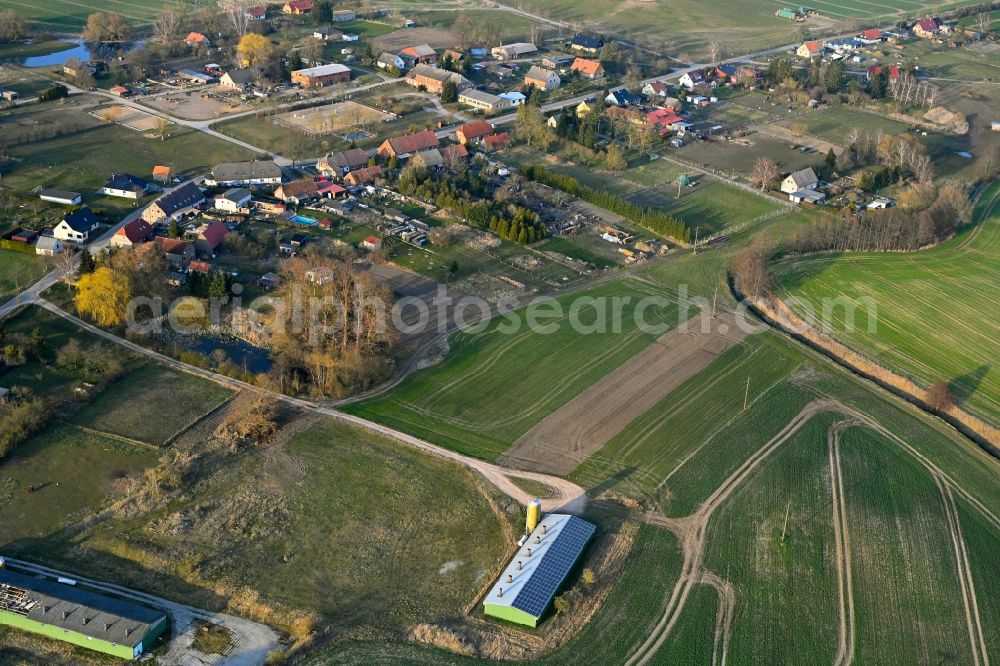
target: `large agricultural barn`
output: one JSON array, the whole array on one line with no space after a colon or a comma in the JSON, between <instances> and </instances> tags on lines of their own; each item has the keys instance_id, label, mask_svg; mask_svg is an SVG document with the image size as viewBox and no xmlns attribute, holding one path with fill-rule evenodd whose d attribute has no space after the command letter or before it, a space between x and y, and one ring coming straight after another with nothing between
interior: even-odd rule
<instances>
[{"instance_id":1,"label":"large agricultural barn","mask_svg":"<svg viewBox=\"0 0 1000 666\"><path fill-rule=\"evenodd\" d=\"M529 506L528 534L497 582L484 599L484 614L535 628L552 603L556 593L569 575L596 530L595 525L569 514L547 514L537 526L532 524L533 507Z\"/></svg>"},{"instance_id":2,"label":"large agricultural barn","mask_svg":"<svg viewBox=\"0 0 1000 666\"><path fill-rule=\"evenodd\" d=\"M24 575L0 567L0 625L7 625L125 659L134 659L142 654L166 628L167 618L163 612L93 593L70 584L59 583Z\"/></svg>"}]
</instances>

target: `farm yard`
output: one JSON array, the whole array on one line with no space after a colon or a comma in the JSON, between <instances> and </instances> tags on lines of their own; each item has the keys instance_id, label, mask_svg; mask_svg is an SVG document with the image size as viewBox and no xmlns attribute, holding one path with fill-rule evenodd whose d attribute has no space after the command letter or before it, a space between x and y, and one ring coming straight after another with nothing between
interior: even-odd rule
<instances>
[{"instance_id":1,"label":"farm yard","mask_svg":"<svg viewBox=\"0 0 1000 666\"><path fill-rule=\"evenodd\" d=\"M994 367L1000 330L996 318L982 308L981 295L997 291L996 263L1000 252L1000 190L996 187L983 194L976 212L977 224L963 230L957 238L931 250L905 254L820 255L781 262L774 266L783 297L795 297L799 303L819 305L826 298L837 298L839 303L856 306L852 330L847 330L847 309L839 307L832 311L832 334L883 365L909 376L925 386L942 379L949 382L957 403L995 423L1000 422L1000 375ZM875 310L865 304L874 302Z\"/></svg>"}]
</instances>

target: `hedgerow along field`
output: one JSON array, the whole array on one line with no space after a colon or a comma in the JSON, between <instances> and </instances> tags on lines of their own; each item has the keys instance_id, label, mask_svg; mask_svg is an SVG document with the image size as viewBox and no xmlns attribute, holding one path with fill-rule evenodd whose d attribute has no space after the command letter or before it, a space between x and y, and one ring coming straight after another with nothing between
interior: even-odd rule
<instances>
[{"instance_id":1,"label":"hedgerow along field","mask_svg":"<svg viewBox=\"0 0 1000 666\"><path fill-rule=\"evenodd\" d=\"M1000 423L1000 373L995 364L1000 355L1000 322L993 308L983 306L984 295L999 293L1000 281L1000 184L984 194L974 213L978 223L967 228L954 239L932 249L907 254L827 254L791 259L774 265L773 270L782 298L792 297L822 313L823 299L838 299L829 322L834 336L863 354L925 386L942 379L949 382L957 404L995 423ZM854 322L850 331L848 312L844 305L853 306ZM807 314L802 306L796 308L799 314Z\"/></svg>"},{"instance_id":2,"label":"hedgerow along field","mask_svg":"<svg viewBox=\"0 0 1000 666\"><path fill-rule=\"evenodd\" d=\"M463 453L493 460L530 428L651 343L662 333L641 331L635 324L635 309L641 299L653 296L669 297L660 289L631 278L620 278L588 291L557 298L564 308L561 318L542 317L539 322L553 327L551 334L535 334L527 324L527 310L515 311L521 322L518 332L506 333L510 323L506 317L495 318L483 332L455 333L449 340L450 351L443 362L414 374L384 396L347 407L345 411L383 423ZM603 299L610 320L614 297L631 299L621 307L621 332L616 332L610 322L603 332L577 332L571 324L572 303L577 302L579 322L589 326L597 321L601 300L588 303L584 299ZM672 303L664 307L650 307L645 313L646 321L672 327L677 323L678 310Z\"/></svg>"}]
</instances>

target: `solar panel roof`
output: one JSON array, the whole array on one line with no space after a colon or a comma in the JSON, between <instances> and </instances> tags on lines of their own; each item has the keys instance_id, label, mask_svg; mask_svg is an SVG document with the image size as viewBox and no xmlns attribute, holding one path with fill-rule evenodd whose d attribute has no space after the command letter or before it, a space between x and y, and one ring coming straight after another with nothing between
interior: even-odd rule
<instances>
[{"instance_id":1,"label":"solar panel roof","mask_svg":"<svg viewBox=\"0 0 1000 666\"><path fill-rule=\"evenodd\" d=\"M541 617L597 529L594 525L574 516L562 514L547 514L520 548L486 598L486 603L494 605L508 605L536 617Z\"/></svg>"}]
</instances>

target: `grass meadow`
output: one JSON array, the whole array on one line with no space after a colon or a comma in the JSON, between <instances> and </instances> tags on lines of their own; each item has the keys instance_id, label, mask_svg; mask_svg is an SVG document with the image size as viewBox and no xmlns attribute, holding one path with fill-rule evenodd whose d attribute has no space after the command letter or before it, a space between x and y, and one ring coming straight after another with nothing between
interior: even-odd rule
<instances>
[{"instance_id":1,"label":"grass meadow","mask_svg":"<svg viewBox=\"0 0 1000 666\"><path fill-rule=\"evenodd\" d=\"M947 380L958 403L995 423L1000 421L1000 372L995 366L1000 353L1000 323L990 308L983 308L983 297L1000 289L997 262L1000 258L1000 185L984 195L977 210L978 224L964 230L957 238L930 250L901 254L825 254L783 261L774 267L782 296L799 298L801 303L822 304L824 299L839 299L829 324L834 335L860 352L926 386L937 380ZM847 310L842 304L857 305L853 330L848 330ZM866 298L877 305L873 310L864 306ZM996 202L990 214L990 202Z\"/></svg>"},{"instance_id":2,"label":"grass meadow","mask_svg":"<svg viewBox=\"0 0 1000 666\"><path fill-rule=\"evenodd\" d=\"M84 432L67 425L54 425L16 449L0 463L0 523L5 527L0 532L0 550L21 539L42 537L51 534L103 504L114 489L116 480L123 475L142 470L157 463L155 454L145 449L122 444L107 438ZM27 493L27 485L33 485L38 489L33 493Z\"/></svg>"},{"instance_id":3,"label":"grass meadow","mask_svg":"<svg viewBox=\"0 0 1000 666\"><path fill-rule=\"evenodd\" d=\"M0 249L0 304L4 303L25 288L44 276L48 270L47 263L41 256Z\"/></svg>"},{"instance_id":4,"label":"grass meadow","mask_svg":"<svg viewBox=\"0 0 1000 666\"><path fill-rule=\"evenodd\" d=\"M659 337L639 330L634 321L635 306L642 298L661 294L659 289L633 279L623 277L589 291L558 298L563 305L563 317L538 320L554 326L552 334L534 334L526 324L526 310L516 311L521 320L520 331L506 335L507 318L492 321L484 332L454 334L449 340L450 352L443 362L414 374L387 395L349 406L346 411L378 421L461 452L486 459L495 459L527 430ZM612 297L631 297L631 301L621 308L622 332L614 332L611 325L604 332L580 333L572 327L570 304L579 297L605 298L607 313L612 313ZM651 308L646 313L646 321L676 325L677 310L672 306ZM601 301L587 303L577 309L580 323L591 326L596 320Z\"/></svg>"},{"instance_id":5,"label":"grass meadow","mask_svg":"<svg viewBox=\"0 0 1000 666\"><path fill-rule=\"evenodd\" d=\"M178 432L218 407L233 395L232 391L212 382L165 368L157 364L150 363L113 383L92 402L74 415L70 422L95 430L138 440L156 446L161 446Z\"/></svg>"},{"instance_id":6,"label":"grass meadow","mask_svg":"<svg viewBox=\"0 0 1000 666\"><path fill-rule=\"evenodd\" d=\"M642 642L662 615L666 601L681 570L681 558L676 539L670 532L657 527L641 525L621 578L587 625L567 643L544 657L527 663L539 666L572 666L623 663L632 650ZM317 654L306 661L307 666L329 666L363 663L376 665L391 664L469 666L486 662L439 650L401 643L387 644L354 641ZM657 653L657 657L670 658L667 644ZM707 607L712 598L698 598L698 604ZM709 635L708 654L700 649L699 656L711 656L711 639ZM696 615L701 619L707 615L703 606Z\"/></svg>"}]
</instances>

